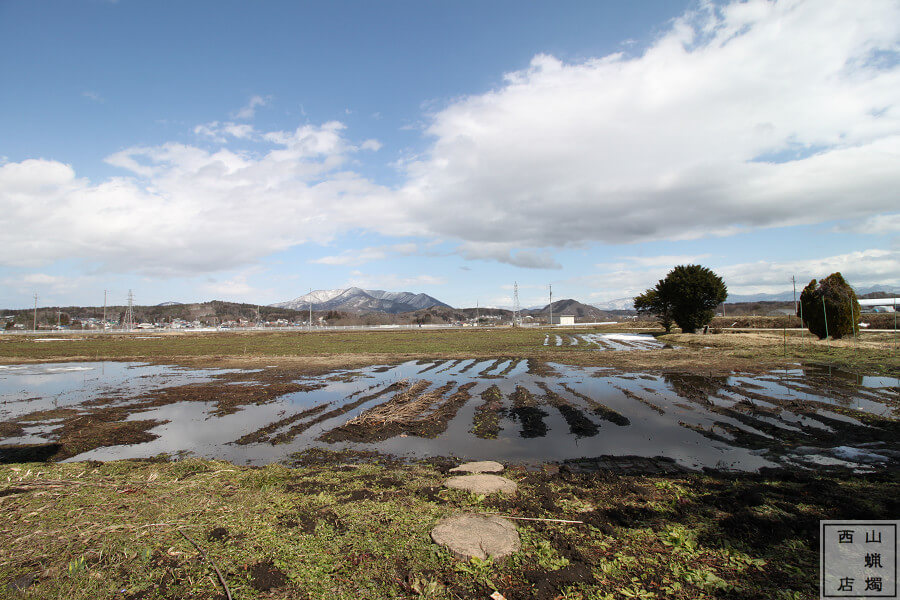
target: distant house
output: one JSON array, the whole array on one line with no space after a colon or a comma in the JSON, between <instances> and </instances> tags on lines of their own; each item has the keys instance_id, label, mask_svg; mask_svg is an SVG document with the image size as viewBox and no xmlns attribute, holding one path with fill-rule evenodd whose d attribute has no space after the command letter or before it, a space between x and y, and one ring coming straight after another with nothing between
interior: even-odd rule
<instances>
[{"instance_id":1,"label":"distant house","mask_svg":"<svg viewBox=\"0 0 900 600\"><path fill-rule=\"evenodd\" d=\"M551 325L575 325L575 315L553 315L551 319Z\"/></svg>"}]
</instances>

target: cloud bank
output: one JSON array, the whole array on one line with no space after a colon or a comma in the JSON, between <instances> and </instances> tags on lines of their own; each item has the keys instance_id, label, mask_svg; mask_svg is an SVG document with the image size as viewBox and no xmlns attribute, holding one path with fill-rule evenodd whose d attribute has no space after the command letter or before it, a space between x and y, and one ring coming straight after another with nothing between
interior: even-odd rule
<instances>
[{"instance_id":1,"label":"cloud bank","mask_svg":"<svg viewBox=\"0 0 900 600\"><path fill-rule=\"evenodd\" d=\"M197 138L214 148L178 143L128 148L107 158L123 175L95 183L79 176L71 166L53 160L29 159L0 166L0 265L34 268L61 259L80 259L101 269L167 276L231 269L302 243L323 243L351 229L456 242L458 254L468 259L497 261L525 268L560 269L551 249L596 242L611 244L721 236L748 229L842 220L871 225L875 232L896 232L900 149L900 4L891 0L844 2L752 0L720 7L707 4L677 20L639 55L616 54L569 64L545 53L535 56L528 68L507 74L495 90L458 99L427 118L430 146L423 155L401 161L405 180L391 190L352 170L353 159L382 148L378 140L351 141L340 122L302 125L293 131L258 131L251 124L216 121L195 127ZM378 258L378 250L323 259L324 264L359 264ZM269 99L256 95L231 118L246 121Z\"/></svg>"},{"instance_id":2,"label":"cloud bank","mask_svg":"<svg viewBox=\"0 0 900 600\"><path fill-rule=\"evenodd\" d=\"M367 221L376 226L400 218L380 199L388 191L343 168L348 156L360 150L344 140L341 123L331 122L318 126L303 126L292 132L267 132L272 149L259 156L223 148L212 150L181 144L130 148L109 157L106 161L130 174L95 184L77 176L72 167L56 161L32 159L0 166L0 246L9 250L0 254L0 265L35 267L63 258L84 260L106 270L135 272L157 276L181 276L233 268L305 242L323 243L345 228Z\"/></svg>"},{"instance_id":3,"label":"cloud bank","mask_svg":"<svg viewBox=\"0 0 900 600\"><path fill-rule=\"evenodd\" d=\"M726 235L742 229L812 223L896 210L896 192L900 180L900 69L897 64L900 33L900 4L891 1L857 3L753 0L685 15L639 57L617 54L570 65L548 55L535 56L528 69L507 74L503 85L494 91L465 98L437 113L427 131L435 140L428 156L406 165L410 180L403 192L414 215L438 234L477 243L507 242L530 247L558 247L585 241L620 243Z\"/></svg>"}]
</instances>

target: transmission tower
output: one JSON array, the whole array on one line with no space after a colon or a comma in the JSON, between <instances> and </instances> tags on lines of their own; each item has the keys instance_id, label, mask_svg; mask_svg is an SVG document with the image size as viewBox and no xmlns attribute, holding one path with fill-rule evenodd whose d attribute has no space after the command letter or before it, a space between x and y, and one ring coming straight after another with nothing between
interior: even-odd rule
<instances>
[{"instance_id":1,"label":"transmission tower","mask_svg":"<svg viewBox=\"0 0 900 600\"><path fill-rule=\"evenodd\" d=\"M134 324L133 301L133 295L132 290L129 290L128 295L127 302L127 306L125 318L125 325L128 331L132 330Z\"/></svg>"},{"instance_id":2,"label":"transmission tower","mask_svg":"<svg viewBox=\"0 0 900 600\"><path fill-rule=\"evenodd\" d=\"M512 324L514 328L519 325L520 317L520 307L517 282L514 282L514 297L513 318L513 322Z\"/></svg>"}]
</instances>

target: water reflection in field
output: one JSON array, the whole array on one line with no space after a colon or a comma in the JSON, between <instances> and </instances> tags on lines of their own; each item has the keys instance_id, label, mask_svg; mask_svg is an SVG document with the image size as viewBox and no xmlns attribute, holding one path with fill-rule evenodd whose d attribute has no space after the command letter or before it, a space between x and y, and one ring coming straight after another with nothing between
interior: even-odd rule
<instances>
[{"instance_id":1,"label":"water reflection in field","mask_svg":"<svg viewBox=\"0 0 900 600\"><path fill-rule=\"evenodd\" d=\"M184 453L256 464L282 460L294 452L314 446L376 450L414 456L456 455L462 458L490 458L505 461L543 461L605 455L666 456L689 468L709 467L751 470L774 465L814 466L826 455L831 464L897 465L896 408L900 402L897 379L884 378L850 379L825 372L794 370L713 377L684 374L625 373L599 368L533 364L526 360L525 359L416 361L299 378L308 388L214 415L214 402L177 400L151 406L137 404L127 419L163 422L148 431L155 439L137 444L100 447L73 458L104 460ZM63 407L88 414L98 397L123 407L160 388L209 383L231 371L109 362L0 367L0 421L22 424L30 413ZM28 421L18 434L0 440L0 445L54 440L54 419ZM229 387L267 385L251 381L228 382Z\"/></svg>"}]
</instances>

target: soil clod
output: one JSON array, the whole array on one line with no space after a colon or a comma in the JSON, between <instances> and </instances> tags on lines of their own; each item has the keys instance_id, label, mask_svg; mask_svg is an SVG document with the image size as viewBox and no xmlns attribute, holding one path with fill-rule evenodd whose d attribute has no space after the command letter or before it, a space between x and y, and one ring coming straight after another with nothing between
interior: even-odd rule
<instances>
[{"instance_id":1,"label":"soil clod","mask_svg":"<svg viewBox=\"0 0 900 600\"><path fill-rule=\"evenodd\" d=\"M284 587L288 581L286 574L276 567L271 560L268 560L251 565L249 569L251 577L251 586L258 591L268 591L277 588Z\"/></svg>"}]
</instances>

